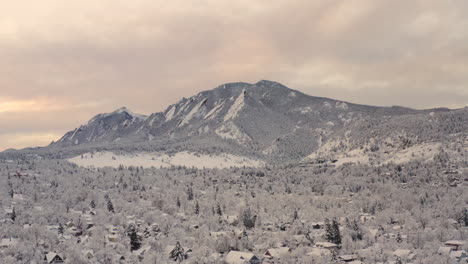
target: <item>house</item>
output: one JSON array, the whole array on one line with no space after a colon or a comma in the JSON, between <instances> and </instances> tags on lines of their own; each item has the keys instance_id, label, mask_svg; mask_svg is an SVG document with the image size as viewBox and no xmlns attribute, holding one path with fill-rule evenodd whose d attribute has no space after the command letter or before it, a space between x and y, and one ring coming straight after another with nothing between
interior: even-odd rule
<instances>
[{"instance_id":1,"label":"house","mask_svg":"<svg viewBox=\"0 0 468 264\"><path fill-rule=\"evenodd\" d=\"M334 243L328 242L318 242L314 245L317 247L318 247L330 250L334 250L338 249L338 245Z\"/></svg>"},{"instance_id":2,"label":"house","mask_svg":"<svg viewBox=\"0 0 468 264\"><path fill-rule=\"evenodd\" d=\"M221 216L220 217L220 222L223 222L229 225L236 225L238 221L238 216L234 215L223 215Z\"/></svg>"},{"instance_id":3,"label":"house","mask_svg":"<svg viewBox=\"0 0 468 264\"><path fill-rule=\"evenodd\" d=\"M457 250L459 251L452 251L450 254L450 258L459 260L466 259L468 258L468 253L467 255L466 251L462 250Z\"/></svg>"},{"instance_id":4,"label":"house","mask_svg":"<svg viewBox=\"0 0 468 264\"><path fill-rule=\"evenodd\" d=\"M24 196L22 194L18 194L14 193L13 196L13 200L22 201L24 200Z\"/></svg>"},{"instance_id":5,"label":"house","mask_svg":"<svg viewBox=\"0 0 468 264\"><path fill-rule=\"evenodd\" d=\"M288 247L281 247L277 248L271 248L267 250L264 254L264 257L269 258L280 258L285 255L289 253L290 252L290 248Z\"/></svg>"},{"instance_id":6,"label":"house","mask_svg":"<svg viewBox=\"0 0 468 264\"><path fill-rule=\"evenodd\" d=\"M440 255L449 256L452 250L452 248L450 247L439 247L438 251L436 252Z\"/></svg>"},{"instance_id":7,"label":"house","mask_svg":"<svg viewBox=\"0 0 468 264\"><path fill-rule=\"evenodd\" d=\"M444 244L448 247L452 248L452 250L456 251L461 249L465 243L464 241L456 240L449 240L451 241L446 241Z\"/></svg>"},{"instance_id":8,"label":"house","mask_svg":"<svg viewBox=\"0 0 468 264\"><path fill-rule=\"evenodd\" d=\"M324 226L324 222L312 222L311 225L313 229L322 229Z\"/></svg>"},{"instance_id":9,"label":"house","mask_svg":"<svg viewBox=\"0 0 468 264\"><path fill-rule=\"evenodd\" d=\"M44 257L44 264L63 264L64 262L62 258L57 253L53 252L48 252Z\"/></svg>"},{"instance_id":10,"label":"house","mask_svg":"<svg viewBox=\"0 0 468 264\"><path fill-rule=\"evenodd\" d=\"M88 260L94 257L94 252L91 250L83 250L82 252L85 259L89 259Z\"/></svg>"},{"instance_id":11,"label":"house","mask_svg":"<svg viewBox=\"0 0 468 264\"><path fill-rule=\"evenodd\" d=\"M108 235L107 237L109 242L115 243L118 242L118 236L116 235Z\"/></svg>"},{"instance_id":12,"label":"house","mask_svg":"<svg viewBox=\"0 0 468 264\"><path fill-rule=\"evenodd\" d=\"M403 260L410 260L414 259L416 255L410 250L406 249L398 249L393 252L393 255Z\"/></svg>"},{"instance_id":13,"label":"house","mask_svg":"<svg viewBox=\"0 0 468 264\"><path fill-rule=\"evenodd\" d=\"M275 227L273 223L271 222L265 222L264 224L263 222L262 229L262 230L267 231L273 231Z\"/></svg>"},{"instance_id":14,"label":"house","mask_svg":"<svg viewBox=\"0 0 468 264\"><path fill-rule=\"evenodd\" d=\"M138 256L138 258L140 261L144 259L144 256L147 251L151 250L151 246L144 246L139 249L133 252L134 254Z\"/></svg>"},{"instance_id":15,"label":"house","mask_svg":"<svg viewBox=\"0 0 468 264\"><path fill-rule=\"evenodd\" d=\"M313 248L307 253L306 254L307 256L318 257L327 256L331 254L330 250L324 248L316 247L314 248Z\"/></svg>"},{"instance_id":16,"label":"house","mask_svg":"<svg viewBox=\"0 0 468 264\"><path fill-rule=\"evenodd\" d=\"M366 222L375 220L375 216L371 215L366 213L367 214L361 214L360 217L360 222L362 223L366 223Z\"/></svg>"},{"instance_id":17,"label":"house","mask_svg":"<svg viewBox=\"0 0 468 264\"><path fill-rule=\"evenodd\" d=\"M0 240L0 248L7 248L17 245L17 239L13 238L4 238Z\"/></svg>"},{"instance_id":18,"label":"house","mask_svg":"<svg viewBox=\"0 0 468 264\"><path fill-rule=\"evenodd\" d=\"M306 236L305 235L293 235L293 241L290 241L294 243L293 245L296 246L301 246L299 245L308 246L312 243L306 238Z\"/></svg>"},{"instance_id":19,"label":"house","mask_svg":"<svg viewBox=\"0 0 468 264\"><path fill-rule=\"evenodd\" d=\"M4 209L5 213L5 217L7 218L11 218L13 216L13 212L14 212L13 208L6 208Z\"/></svg>"},{"instance_id":20,"label":"house","mask_svg":"<svg viewBox=\"0 0 468 264\"><path fill-rule=\"evenodd\" d=\"M209 235L215 238L224 237L222 236L227 236L227 233L223 231L218 231L220 232L210 232L210 234Z\"/></svg>"},{"instance_id":21,"label":"house","mask_svg":"<svg viewBox=\"0 0 468 264\"><path fill-rule=\"evenodd\" d=\"M225 262L228 264L261 264L261 263L260 259L253 254L254 253L246 252L234 251L230 251L225 257Z\"/></svg>"},{"instance_id":22,"label":"house","mask_svg":"<svg viewBox=\"0 0 468 264\"><path fill-rule=\"evenodd\" d=\"M352 255L342 255L338 257L338 259L346 263L348 263L358 260L358 255L354 254L350 254Z\"/></svg>"}]
</instances>

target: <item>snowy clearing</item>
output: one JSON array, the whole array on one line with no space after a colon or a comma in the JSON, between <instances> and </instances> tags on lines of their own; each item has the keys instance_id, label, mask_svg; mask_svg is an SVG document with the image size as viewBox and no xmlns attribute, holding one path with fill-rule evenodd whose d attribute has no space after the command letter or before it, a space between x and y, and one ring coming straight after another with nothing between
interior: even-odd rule
<instances>
[{"instance_id":1,"label":"snowy clearing","mask_svg":"<svg viewBox=\"0 0 468 264\"><path fill-rule=\"evenodd\" d=\"M127 154L115 154L111 152L99 152L92 155L88 153L67 160L78 165L86 167L92 166L97 167L119 167L120 165L129 166L156 167L162 167L181 166L201 168L213 168L246 167L262 167L266 164L263 161L252 159L245 157L228 154L210 155L200 154L184 151L171 156L163 153L149 153Z\"/></svg>"}]
</instances>

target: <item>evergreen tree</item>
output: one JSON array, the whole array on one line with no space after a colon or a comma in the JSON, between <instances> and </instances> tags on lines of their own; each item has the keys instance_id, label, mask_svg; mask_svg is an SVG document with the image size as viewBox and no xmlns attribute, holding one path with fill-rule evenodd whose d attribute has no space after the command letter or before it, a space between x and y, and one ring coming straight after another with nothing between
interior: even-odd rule
<instances>
[{"instance_id":1,"label":"evergreen tree","mask_svg":"<svg viewBox=\"0 0 468 264\"><path fill-rule=\"evenodd\" d=\"M293 221L299 219L298 211L299 210L295 209L293 215Z\"/></svg>"},{"instance_id":2,"label":"evergreen tree","mask_svg":"<svg viewBox=\"0 0 468 264\"><path fill-rule=\"evenodd\" d=\"M64 228L62 224L60 223L59 222L58 233L59 235L63 235L64 231Z\"/></svg>"},{"instance_id":3,"label":"evergreen tree","mask_svg":"<svg viewBox=\"0 0 468 264\"><path fill-rule=\"evenodd\" d=\"M354 218L351 222L347 219L346 218L347 226L351 231L351 237L353 241L360 240L364 239L363 238L363 232L357 220L355 219Z\"/></svg>"},{"instance_id":4,"label":"evergreen tree","mask_svg":"<svg viewBox=\"0 0 468 264\"><path fill-rule=\"evenodd\" d=\"M187 199L190 201L194 199L194 197L193 190L191 186L187 186Z\"/></svg>"},{"instance_id":5,"label":"evergreen tree","mask_svg":"<svg viewBox=\"0 0 468 264\"><path fill-rule=\"evenodd\" d=\"M94 209L95 209L96 205L94 200L91 200L90 205L91 208Z\"/></svg>"},{"instance_id":6,"label":"evergreen tree","mask_svg":"<svg viewBox=\"0 0 468 264\"><path fill-rule=\"evenodd\" d=\"M396 238L396 240L398 243L402 243L403 240L399 231Z\"/></svg>"},{"instance_id":7,"label":"evergreen tree","mask_svg":"<svg viewBox=\"0 0 468 264\"><path fill-rule=\"evenodd\" d=\"M12 221L15 221L16 219L16 212L14 207L12 210L12 213L10 217Z\"/></svg>"},{"instance_id":8,"label":"evergreen tree","mask_svg":"<svg viewBox=\"0 0 468 264\"><path fill-rule=\"evenodd\" d=\"M199 215L200 211L200 209L198 201L196 201L195 208L195 214L198 215Z\"/></svg>"},{"instance_id":9,"label":"evergreen tree","mask_svg":"<svg viewBox=\"0 0 468 264\"><path fill-rule=\"evenodd\" d=\"M326 240L332 243L334 243L338 245L341 245L341 236L338 223L335 218L334 220L333 218L332 223L327 219L325 221L325 236Z\"/></svg>"},{"instance_id":10,"label":"evergreen tree","mask_svg":"<svg viewBox=\"0 0 468 264\"><path fill-rule=\"evenodd\" d=\"M115 213L113 204L110 199L108 199L107 204L107 208L109 212Z\"/></svg>"},{"instance_id":11,"label":"evergreen tree","mask_svg":"<svg viewBox=\"0 0 468 264\"><path fill-rule=\"evenodd\" d=\"M177 199L176 204L179 209L181 207L181 203L179 197L177 197Z\"/></svg>"},{"instance_id":12,"label":"evergreen tree","mask_svg":"<svg viewBox=\"0 0 468 264\"><path fill-rule=\"evenodd\" d=\"M141 246L142 242L142 238L137 232L137 230L135 226L134 225L130 225L128 230L127 233L130 239L130 247L131 251L133 251L138 250Z\"/></svg>"},{"instance_id":13,"label":"evergreen tree","mask_svg":"<svg viewBox=\"0 0 468 264\"><path fill-rule=\"evenodd\" d=\"M218 202L216 209L216 213L220 216L222 216L222 210L220 205Z\"/></svg>"},{"instance_id":14,"label":"evergreen tree","mask_svg":"<svg viewBox=\"0 0 468 264\"><path fill-rule=\"evenodd\" d=\"M249 208L248 208L244 210L242 214L242 219L244 226L248 229L254 228L257 216L256 215L252 215L251 209Z\"/></svg>"},{"instance_id":15,"label":"evergreen tree","mask_svg":"<svg viewBox=\"0 0 468 264\"><path fill-rule=\"evenodd\" d=\"M186 260L187 256L184 251L183 247L181 246L179 241L177 241L176 244L175 248L170 252L170 256L169 257L175 261L182 262L185 258Z\"/></svg>"}]
</instances>

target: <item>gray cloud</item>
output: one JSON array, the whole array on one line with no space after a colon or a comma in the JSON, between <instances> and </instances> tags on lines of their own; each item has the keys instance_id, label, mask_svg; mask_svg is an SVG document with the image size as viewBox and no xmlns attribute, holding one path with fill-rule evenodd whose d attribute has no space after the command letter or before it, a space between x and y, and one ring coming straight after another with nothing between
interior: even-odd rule
<instances>
[{"instance_id":1,"label":"gray cloud","mask_svg":"<svg viewBox=\"0 0 468 264\"><path fill-rule=\"evenodd\" d=\"M271 79L312 95L325 96L357 103L380 105L400 105L418 108L426 108L444 106L454 108L466 106L468 101L468 30L468 3L463 0L440 1L436 0L395 1L373 0L282 1L278 0L240 1L166 1L137 0L133 1L93 0L72 1L46 0L24 4L24 0L5 3L0 11L0 122L0 148L41 144L85 122L96 113L109 111L125 105L137 112L148 113L159 111L180 99L226 82L237 81L255 82L261 79ZM25 101L40 101L40 106L22 112L10 104L25 105ZM20 141L11 136L13 132L23 134Z\"/></svg>"}]
</instances>

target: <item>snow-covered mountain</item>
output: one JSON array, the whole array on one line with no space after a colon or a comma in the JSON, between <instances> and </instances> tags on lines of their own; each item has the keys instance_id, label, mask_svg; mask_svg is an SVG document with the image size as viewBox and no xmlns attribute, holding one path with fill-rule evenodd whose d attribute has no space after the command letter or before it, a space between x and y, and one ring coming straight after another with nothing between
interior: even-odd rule
<instances>
[{"instance_id":1,"label":"snow-covered mountain","mask_svg":"<svg viewBox=\"0 0 468 264\"><path fill-rule=\"evenodd\" d=\"M49 149L86 148L102 147L107 148L175 151L188 150L202 152L216 152L243 153L267 159L284 160L299 160L308 156L315 157L320 153L345 153L357 148L367 148L377 153L379 148L386 151L396 151L419 144L445 140L451 135L465 135L468 128L468 109L451 110L444 109L417 110L401 107L380 107L361 105L325 98L310 96L272 81L261 81L254 84L244 83L229 83L181 100L177 103L169 106L165 111L152 114L148 116L138 115L125 108L119 109L111 113L98 115L91 119L87 124L67 133L59 140L50 144Z\"/></svg>"}]
</instances>

